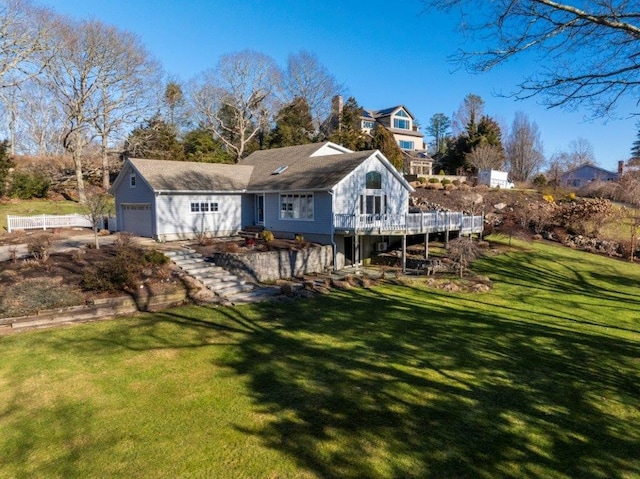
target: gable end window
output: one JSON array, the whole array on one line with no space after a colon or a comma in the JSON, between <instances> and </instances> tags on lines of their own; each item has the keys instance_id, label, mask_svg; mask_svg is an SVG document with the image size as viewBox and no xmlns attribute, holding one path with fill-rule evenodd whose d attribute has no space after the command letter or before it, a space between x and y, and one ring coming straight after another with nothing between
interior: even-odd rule
<instances>
[{"instance_id":1,"label":"gable end window","mask_svg":"<svg viewBox=\"0 0 640 479\"><path fill-rule=\"evenodd\" d=\"M413 150L414 148L414 143L413 141L399 140L399 147L402 149L409 150Z\"/></svg>"},{"instance_id":2,"label":"gable end window","mask_svg":"<svg viewBox=\"0 0 640 479\"><path fill-rule=\"evenodd\" d=\"M398 118L394 118L393 121L394 128L399 129L410 130L411 128L410 124L410 120Z\"/></svg>"},{"instance_id":3,"label":"gable end window","mask_svg":"<svg viewBox=\"0 0 640 479\"><path fill-rule=\"evenodd\" d=\"M136 186L136 181L137 179L135 174L130 174L129 177L130 182L130 186L131 188L135 188Z\"/></svg>"},{"instance_id":4,"label":"gable end window","mask_svg":"<svg viewBox=\"0 0 640 479\"><path fill-rule=\"evenodd\" d=\"M379 172L375 171L371 171L366 174L366 189L381 189L381 175Z\"/></svg>"}]
</instances>

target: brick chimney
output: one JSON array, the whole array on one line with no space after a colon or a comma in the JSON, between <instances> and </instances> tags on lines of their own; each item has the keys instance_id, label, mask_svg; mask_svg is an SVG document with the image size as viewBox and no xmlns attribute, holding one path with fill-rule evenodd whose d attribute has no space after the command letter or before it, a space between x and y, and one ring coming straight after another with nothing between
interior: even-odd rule
<instances>
[{"instance_id":1,"label":"brick chimney","mask_svg":"<svg viewBox=\"0 0 640 479\"><path fill-rule=\"evenodd\" d=\"M619 160L618 165L618 176L620 177L623 175L624 171L624 162L623 160Z\"/></svg>"},{"instance_id":2,"label":"brick chimney","mask_svg":"<svg viewBox=\"0 0 640 479\"><path fill-rule=\"evenodd\" d=\"M332 123L335 128L339 130L341 129L341 125L343 108L343 99L341 95L337 95L333 97L332 102L331 113L332 119Z\"/></svg>"}]
</instances>

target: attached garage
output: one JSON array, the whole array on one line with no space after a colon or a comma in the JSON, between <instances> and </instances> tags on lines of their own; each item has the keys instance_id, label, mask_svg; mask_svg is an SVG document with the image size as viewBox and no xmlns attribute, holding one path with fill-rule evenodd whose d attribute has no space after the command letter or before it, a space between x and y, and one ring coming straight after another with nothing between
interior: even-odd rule
<instances>
[{"instance_id":1,"label":"attached garage","mask_svg":"<svg viewBox=\"0 0 640 479\"><path fill-rule=\"evenodd\" d=\"M121 204L122 224L122 231L131 233L143 237L152 237L153 235L152 215L151 206L149 203L140 203L136 204Z\"/></svg>"}]
</instances>

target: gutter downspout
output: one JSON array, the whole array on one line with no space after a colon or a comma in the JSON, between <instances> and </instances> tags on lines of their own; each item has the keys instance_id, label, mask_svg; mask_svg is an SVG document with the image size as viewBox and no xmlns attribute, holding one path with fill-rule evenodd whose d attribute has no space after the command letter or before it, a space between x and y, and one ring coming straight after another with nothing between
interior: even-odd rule
<instances>
[{"instance_id":1,"label":"gutter downspout","mask_svg":"<svg viewBox=\"0 0 640 479\"><path fill-rule=\"evenodd\" d=\"M334 199L335 199L333 190L329 190L329 194L331 197L331 242L333 250L333 272L337 271L337 245L335 242L335 214Z\"/></svg>"}]
</instances>

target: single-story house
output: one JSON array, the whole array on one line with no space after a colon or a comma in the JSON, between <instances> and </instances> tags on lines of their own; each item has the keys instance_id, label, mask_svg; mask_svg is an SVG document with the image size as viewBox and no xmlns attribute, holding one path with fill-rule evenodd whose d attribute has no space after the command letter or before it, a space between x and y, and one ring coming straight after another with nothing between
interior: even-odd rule
<instances>
[{"instance_id":1,"label":"single-story house","mask_svg":"<svg viewBox=\"0 0 640 479\"><path fill-rule=\"evenodd\" d=\"M617 181L620 175L616 172L612 172L590 164L584 164L565 173L561 177L561 184L565 186L579 188L593 181Z\"/></svg>"},{"instance_id":2,"label":"single-story house","mask_svg":"<svg viewBox=\"0 0 640 479\"><path fill-rule=\"evenodd\" d=\"M260 226L280 237L302 236L309 241L334 245L334 267L339 269L346 265L359 263L376 248L380 249L386 235L407 235L409 196L413 189L402 176L378 150L353 152L337 144L325 142L313 144L257 151L233 165L130 158L126 161L111 190L115 197L118 230L166 241L197 238L201 235L216 236L231 236L250 226ZM412 218L412 231L425 232L427 220L423 214L421 218Z\"/></svg>"}]
</instances>

